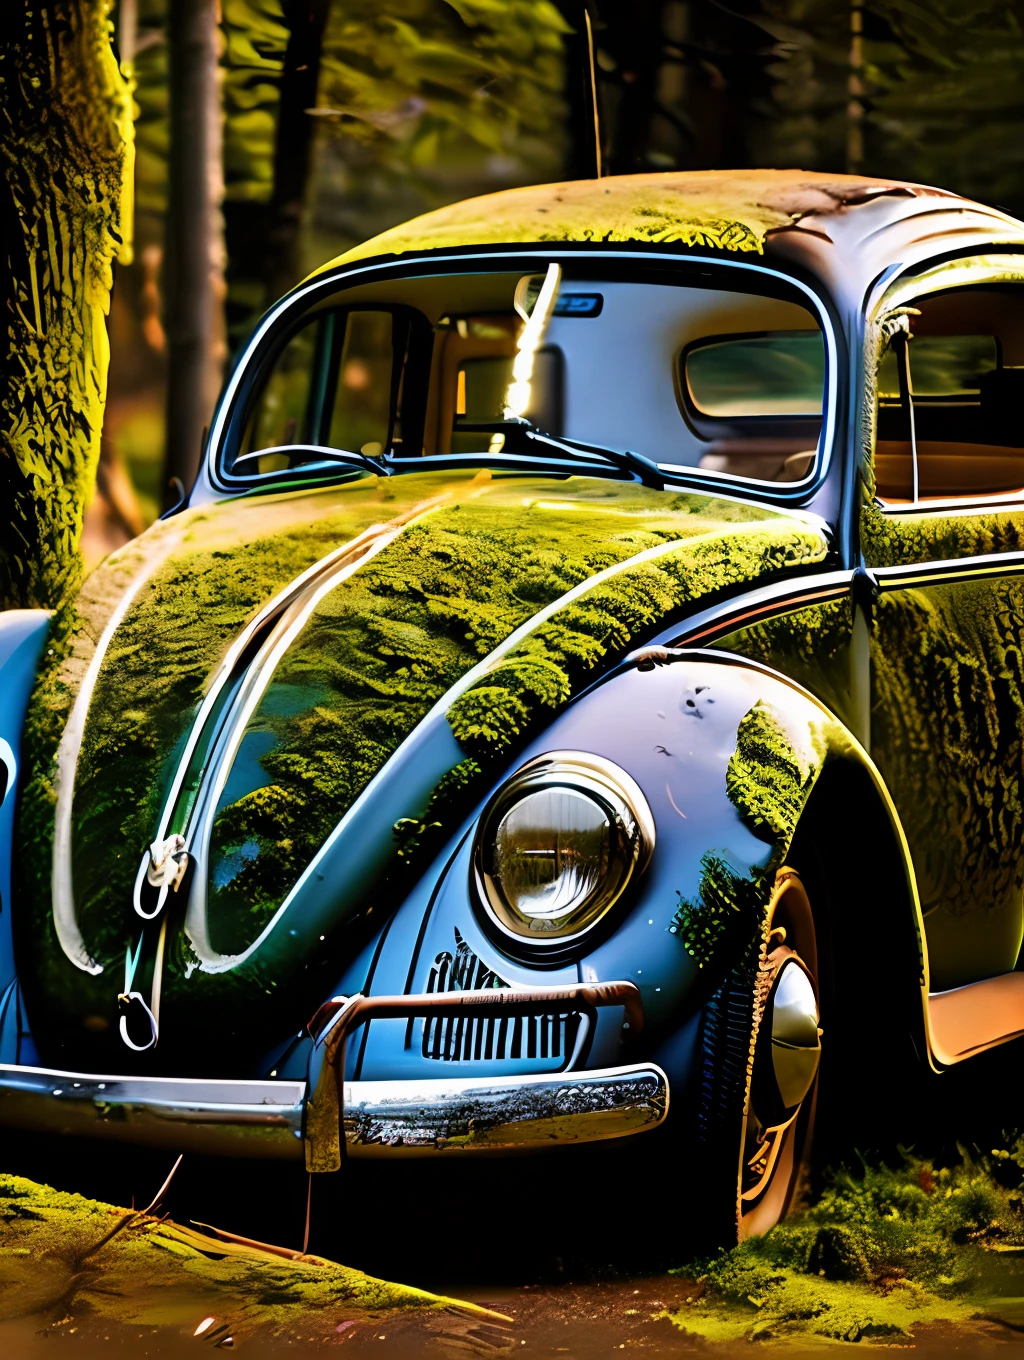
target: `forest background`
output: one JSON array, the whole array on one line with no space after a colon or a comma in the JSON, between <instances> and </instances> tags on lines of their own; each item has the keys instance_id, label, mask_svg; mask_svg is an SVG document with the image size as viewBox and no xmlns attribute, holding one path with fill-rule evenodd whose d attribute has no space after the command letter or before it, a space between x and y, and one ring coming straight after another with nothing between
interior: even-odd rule
<instances>
[{"instance_id":1,"label":"forest background","mask_svg":"<svg viewBox=\"0 0 1024 1360\"><path fill-rule=\"evenodd\" d=\"M224 368L267 306L318 264L394 223L460 198L527 183L641 171L772 166L883 175L942 185L1024 215L1024 0L116 0L15 0L0 36L0 136L8 187L0 203L8 287L0 477L8 510L0 519L0 605L59 605L87 567L143 529L190 484Z\"/></svg>"}]
</instances>

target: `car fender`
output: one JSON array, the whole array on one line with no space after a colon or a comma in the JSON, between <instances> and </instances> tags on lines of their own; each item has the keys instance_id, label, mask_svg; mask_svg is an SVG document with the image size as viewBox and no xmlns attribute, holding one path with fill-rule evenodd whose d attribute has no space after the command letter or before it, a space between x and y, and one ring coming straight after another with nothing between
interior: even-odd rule
<instances>
[{"instance_id":1,"label":"car fender","mask_svg":"<svg viewBox=\"0 0 1024 1360\"><path fill-rule=\"evenodd\" d=\"M729 970L759 937L776 872L785 864L794 836L813 799L832 797L830 772L842 767L858 772L861 795L873 802L873 833L887 837L902 880L894 909L903 915L892 935L909 941L910 960L902 975L914 991L927 989L922 921L906 842L884 784L865 750L838 718L798 684L768 667L721 652L657 648L635 653L624 666L585 692L523 749L513 768L548 752L582 751L616 763L640 786L653 815L657 837L648 867L593 933L593 942L574 965L582 983L629 979L640 988L645 1012L643 1051L661 1061L685 1032L692 1047L695 1017ZM489 923L473 883L473 843L482 804L451 844L439 880L421 886L415 921L395 917L371 990L391 990L408 967L408 991L423 991L436 957L462 939L485 966L511 985L566 981L569 966L564 956L548 971L517 958ZM587 1061L593 1067L625 1060L631 1037L621 1032L621 1016L601 1015ZM870 849L857 842L869 820L848 817L848 853L862 860ZM409 960L409 942L418 936L414 959ZM374 1044L366 1056L375 1076ZM377 1048L377 1061L394 1062Z\"/></svg>"},{"instance_id":2,"label":"car fender","mask_svg":"<svg viewBox=\"0 0 1024 1360\"><path fill-rule=\"evenodd\" d=\"M21 733L38 662L50 625L50 612L26 609L0 612L0 741L0 875L0 1062L18 1061L19 1036L18 1005L13 949L11 913L11 877L14 840L14 818L21 753Z\"/></svg>"}]
</instances>

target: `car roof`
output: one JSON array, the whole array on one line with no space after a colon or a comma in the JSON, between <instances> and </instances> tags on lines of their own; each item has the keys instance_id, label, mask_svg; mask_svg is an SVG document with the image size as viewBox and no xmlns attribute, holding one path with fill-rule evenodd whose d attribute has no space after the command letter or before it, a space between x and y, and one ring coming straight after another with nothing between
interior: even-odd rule
<instances>
[{"instance_id":1,"label":"car roof","mask_svg":"<svg viewBox=\"0 0 1024 1360\"><path fill-rule=\"evenodd\" d=\"M987 244L1024 243L1024 225L1000 209L984 206L940 188L883 178L794 170L663 171L515 188L454 203L387 230L323 265L312 278L361 261L512 245L635 243L686 253L752 260L759 256L784 271L809 271L829 282L858 287L870 283L894 258L907 262L944 250L943 236L951 237L949 248L975 250Z\"/></svg>"}]
</instances>

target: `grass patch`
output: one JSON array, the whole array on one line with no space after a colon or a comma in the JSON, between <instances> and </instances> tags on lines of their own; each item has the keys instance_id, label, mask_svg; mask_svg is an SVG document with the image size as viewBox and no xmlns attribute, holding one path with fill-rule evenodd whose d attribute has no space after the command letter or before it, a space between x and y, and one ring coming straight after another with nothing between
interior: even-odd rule
<instances>
[{"instance_id":1,"label":"grass patch","mask_svg":"<svg viewBox=\"0 0 1024 1360\"><path fill-rule=\"evenodd\" d=\"M319 1257L281 1254L277 1250L214 1238L195 1229L56 1190L17 1176L0 1175L0 1322L32 1317L58 1324L91 1318L137 1326L196 1326L205 1314L228 1319L235 1340L250 1335L300 1335L309 1341L336 1334L343 1323L372 1316L377 1321L400 1314L443 1311L480 1319L495 1317L484 1309L374 1278Z\"/></svg>"},{"instance_id":2,"label":"grass patch","mask_svg":"<svg viewBox=\"0 0 1024 1360\"><path fill-rule=\"evenodd\" d=\"M1024 1139L977 1161L964 1154L960 1163L944 1168L906 1154L898 1167L864 1166L857 1174L845 1169L831 1174L819 1202L766 1233L714 1258L673 1272L695 1276L700 1288L671 1318L675 1324L710 1341L765 1340L814 1337L835 1341L905 1340L921 1325L931 1323L967 1324L982 1318L1001 1319L1019 1310L1024 1249L1021 1174L1024 1163Z\"/></svg>"}]
</instances>

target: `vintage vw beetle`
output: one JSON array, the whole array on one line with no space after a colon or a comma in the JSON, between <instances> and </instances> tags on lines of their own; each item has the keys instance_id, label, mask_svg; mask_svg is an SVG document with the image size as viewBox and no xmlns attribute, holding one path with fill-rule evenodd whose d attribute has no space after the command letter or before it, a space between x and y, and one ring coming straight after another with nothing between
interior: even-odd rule
<instances>
[{"instance_id":1,"label":"vintage vw beetle","mask_svg":"<svg viewBox=\"0 0 1024 1360\"><path fill-rule=\"evenodd\" d=\"M383 235L320 270L266 315L227 382L188 503L102 564L66 613L13 612L0 619L0 747L6 779L0 826L0 1122L167 1146L299 1160L324 1173L355 1156L459 1158L605 1140L695 1160L708 1230L723 1241L766 1228L784 1211L810 1130L820 1054L841 1029L843 960L885 935L871 975L892 1024L913 1026L921 1056L938 1071L1023 1030L1021 716L1024 699L1024 226L999 212L925 186L792 172L650 175L522 189L445 208Z\"/></svg>"}]
</instances>

